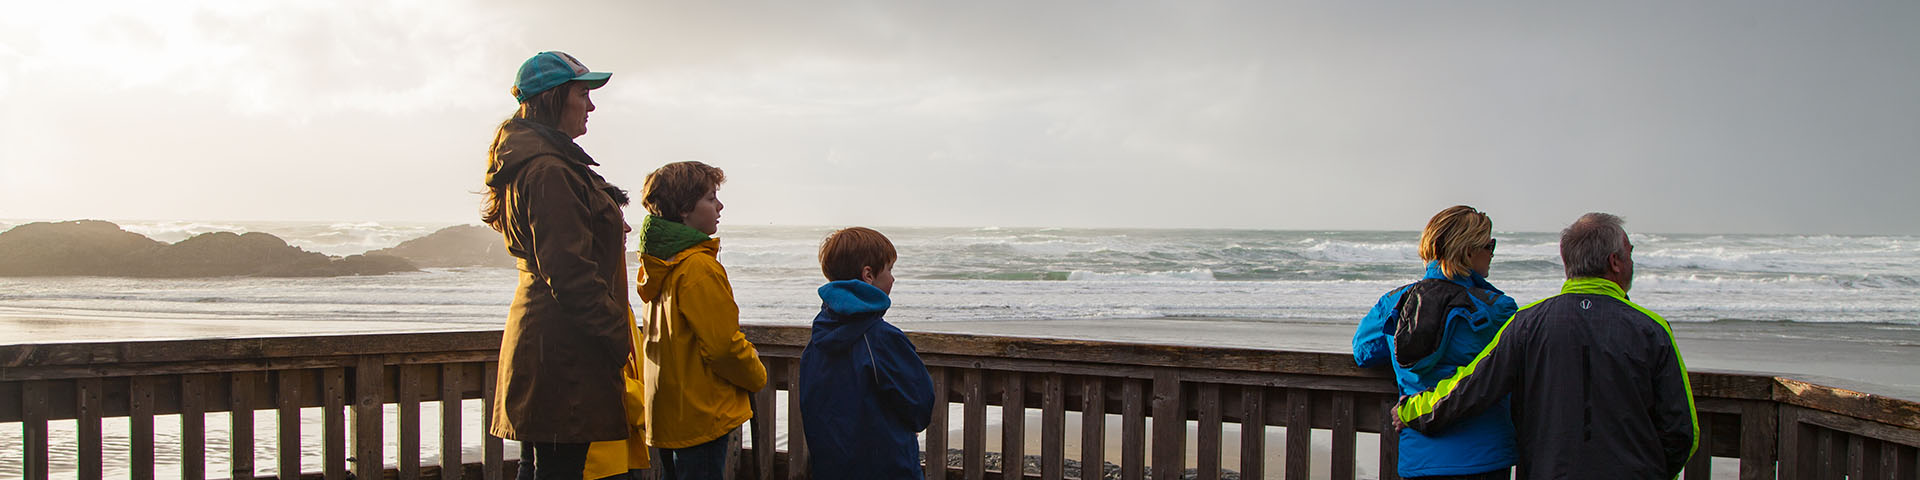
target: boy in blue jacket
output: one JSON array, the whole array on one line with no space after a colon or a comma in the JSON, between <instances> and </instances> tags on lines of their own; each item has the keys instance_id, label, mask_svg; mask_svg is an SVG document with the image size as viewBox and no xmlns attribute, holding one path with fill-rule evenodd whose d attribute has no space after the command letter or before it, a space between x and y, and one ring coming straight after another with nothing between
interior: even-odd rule
<instances>
[{"instance_id":1,"label":"boy in blue jacket","mask_svg":"<svg viewBox=\"0 0 1920 480\"><path fill-rule=\"evenodd\" d=\"M823 272L830 281L818 289L824 305L813 322L811 339L801 355L799 398L813 477L821 479L923 479L917 433L927 429L933 407L933 384L926 368L905 334L882 318L890 303L889 294L894 281L891 269L898 255L890 241L881 233L861 226L834 231L822 244L819 255Z\"/></svg>"}]
</instances>

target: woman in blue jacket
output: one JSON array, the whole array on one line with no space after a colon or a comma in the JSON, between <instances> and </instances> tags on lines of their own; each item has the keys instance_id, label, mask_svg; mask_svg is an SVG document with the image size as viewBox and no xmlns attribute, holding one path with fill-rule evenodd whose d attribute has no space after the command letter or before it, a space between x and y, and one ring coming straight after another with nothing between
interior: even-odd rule
<instances>
[{"instance_id":1,"label":"woman in blue jacket","mask_svg":"<svg viewBox=\"0 0 1920 480\"><path fill-rule=\"evenodd\" d=\"M1385 293L1358 326L1353 341L1355 360L1362 368L1391 364L1400 393L1405 396L1429 390L1467 364L1486 347L1517 310L1516 302L1485 280L1496 245L1489 216L1469 206L1452 206L1434 215L1422 233L1418 254L1428 263L1424 279ZM1436 436L1409 429L1400 430L1398 474L1406 478L1455 479L1507 479L1516 460L1514 430L1507 401L1502 400L1498 405Z\"/></svg>"}]
</instances>

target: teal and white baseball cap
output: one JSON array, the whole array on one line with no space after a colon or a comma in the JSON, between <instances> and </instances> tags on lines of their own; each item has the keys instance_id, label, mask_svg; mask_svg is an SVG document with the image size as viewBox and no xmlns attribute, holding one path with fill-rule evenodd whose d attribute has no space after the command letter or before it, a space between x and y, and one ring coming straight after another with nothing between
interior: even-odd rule
<instances>
[{"instance_id":1,"label":"teal and white baseball cap","mask_svg":"<svg viewBox=\"0 0 1920 480\"><path fill-rule=\"evenodd\" d=\"M611 73L603 72L592 72L575 58L565 53L556 51L548 51L539 53L525 61L519 70L513 92L517 101L523 102L534 96L570 81L584 81L587 89L595 89L601 87L609 80Z\"/></svg>"}]
</instances>

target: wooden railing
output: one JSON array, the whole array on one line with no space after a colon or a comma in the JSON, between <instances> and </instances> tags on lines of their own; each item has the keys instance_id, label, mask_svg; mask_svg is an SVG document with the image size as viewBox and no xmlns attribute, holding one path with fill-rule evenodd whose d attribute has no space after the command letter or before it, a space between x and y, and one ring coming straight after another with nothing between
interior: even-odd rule
<instances>
[{"instance_id":1,"label":"wooden railing","mask_svg":"<svg viewBox=\"0 0 1920 480\"><path fill-rule=\"evenodd\" d=\"M1388 428L1384 410L1396 399L1387 372L1355 368L1344 354L922 333L911 333L936 382L936 402L960 405L957 417L938 407L927 437L928 478L1014 478L1003 465L1037 461L1018 478L1073 478L1072 470L1102 471L1111 462L1122 478L1177 478L1190 467L1199 478L1217 478L1232 470L1242 478L1394 478L1395 436L1375 436L1376 448L1363 450L1362 435ZM320 478L470 478L501 479L510 474L499 439L483 435L477 463L462 457L462 408L441 408L440 457L462 469L421 465L420 404L491 398L500 331L468 332L137 342L0 345L0 424L20 425L22 474L29 479L49 478L48 422L75 419L78 443L73 460L80 478L102 477L102 418L129 417L131 478L154 478L154 416L178 414L181 427L179 470L183 479L205 478L206 413L269 410L278 412L278 472L300 472L302 408L320 407L322 468L304 475ZM1736 463L1739 478L1853 478L1920 479L1920 403L1763 374L1694 371L1692 377L1704 437L1685 478L1714 477L1712 456ZM803 429L796 402L779 402L779 391L791 391L809 329L797 326L746 326L773 379L758 395L743 478L808 478ZM255 478L252 414L230 415L230 478ZM385 405L393 405L397 416L398 465L384 466ZM999 447L989 450L989 407L999 407ZM1238 428L1237 448L1226 449L1228 426ZM787 432L787 451L771 449L781 431ZM1331 448L1314 452L1316 430ZM957 444L942 433L959 424ZM1268 444L1268 431L1284 436Z\"/></svg>"},{"instance_id":2,"label":"wooden railing","mask_svg":"<svg viewBox=\"0 0 1920 480\"><path fill-rule=\"evenodd\" d=\"M1385 410L1397 400L1388 371L1355 368L1349 355L1341 354L944 334L914 333L910 335L935 378L937 402L963 403L961 465L954 469L928 468L928 478L1012 478L983 467L986 405L1002 407L1002 458L1020 458L1031 451L1023 434L1027 409L1040 411L1039 478L1062 478L1065 412L1103 412L1121 415L1120 452L1103 451L1103 416L1082 416L1079 459L1084 467L1113 461L1125 478L1180 478L1192 443L1198 478L1217 478L1224 468L1236 467L1242 478L1305 479L1322 464L1330 479L1358 478L1358 434L1392 430ZM1711 457L1738 459L1739 478L1872 478L1915 479L1920 432L1920 403L1762 374L1696 371L1691 374L1703 437L1685 479L1713 478ZM780 390L792 389L798 356L809 334L800 327L762 327L749 331ZM1238 466L1221 465L1224 425L1305 426L1284 429L1283 462L1266 464L1265 428L1239 428ZM754 478L806 478L804 462L775 463L773 452L761 451ZM1377 436L1379 454L1365 462L1371 477L1394 478L1396 435ZM1311 448L1314 429L1331 436L1331 451L1317 458ZM928 457L939 458L948 450L947 440L937 433L926 438ZM768 390L763 392L756 418L776 418ZM930 432L941 432L954 421L938 407ZM772 438L772 421L754 427L755 438ZM789 440L793 452L805 452L797 434ZM1196 437L1189 439L1185 421L1197 422ZM1180 422L1146 423L1156 418L1180 418ZM788 418L799 413L789 404Z\"/></svg>"},{"instance_id":3,"label":"wooden railing","mask_svg":"<svg viewBox=\"0 0 1920 480\"><path fill-rule=\"evenodd\" d=\"M385 455L384 407L394 404L398 418L398 466L392 471L401 478L505 478L501 439L483 435L480 468L464 468L462 400L492 398L500 331L17 345L0 345L0 422L18 422L24 435L21 452L24 479L49 478L48 421L73 419L77 422L76 449L77 478L103 478L103 417L129 417L129 478L155 478L155 415L179 415L180 431L177 468L184 479L206 479L207 413L244 412L229 415L229 469L214 478L256 479L253 411L277 410L277 472L300 472L303 456L302 408L319 407L322 418L320 479L350 478L380 478L389 473L382 461ZM441 459L463 468L449 469L420 465L420 403L441 402ZM353 442L348 450L349 424Z\"/></svg>"}]
</instances>

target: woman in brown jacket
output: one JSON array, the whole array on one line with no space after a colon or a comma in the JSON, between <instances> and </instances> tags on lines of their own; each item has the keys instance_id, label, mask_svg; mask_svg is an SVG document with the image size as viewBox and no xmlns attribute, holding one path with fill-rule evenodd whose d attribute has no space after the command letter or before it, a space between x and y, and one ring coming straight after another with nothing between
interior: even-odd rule
<instances>
[{"instance_id":1,"label":"woman in brown jacket","mask_svg":"<svg viewBox=\"0 0 1920 480\"><path fill-rule=\"evenodd\" d=\"M572 140L586 133L587 114L594 109L588 92L605 84L610 73L592 72L564 52L541 52L523 63L512 93L521 104L517 113L498 128L485 181L489 191L481 219L504 235L509 252L518 259L519 282L503 335L490 433L532 447L536 478L580 479L590 442L626 439L630 435L624 403L623 371L633 353L624 241L627 228L621 207L629 202L625 191L608 183L591 168L598 164Z\"/></svg>"}]
</instances>

